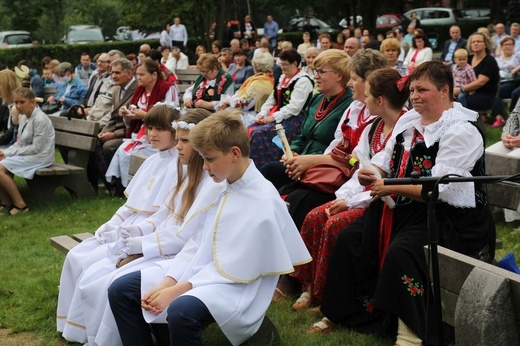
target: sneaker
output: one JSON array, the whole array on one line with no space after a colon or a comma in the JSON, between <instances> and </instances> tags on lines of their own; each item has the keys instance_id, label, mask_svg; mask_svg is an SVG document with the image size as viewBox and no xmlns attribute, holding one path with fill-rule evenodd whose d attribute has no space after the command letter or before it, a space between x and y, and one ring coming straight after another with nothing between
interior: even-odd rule
<instances>
[{"instance_id":1,"label":"sneaker","mask_svg":"<svg viewBox=\"0 0 520 346\"><path fill-rule=\"evenodd\" d=\"M499 128L504 126L505 125L505 121L503 119L499 118L497 119L496 119L494 123L490 126L493 128Z\"/></svg>"}]
</instances>

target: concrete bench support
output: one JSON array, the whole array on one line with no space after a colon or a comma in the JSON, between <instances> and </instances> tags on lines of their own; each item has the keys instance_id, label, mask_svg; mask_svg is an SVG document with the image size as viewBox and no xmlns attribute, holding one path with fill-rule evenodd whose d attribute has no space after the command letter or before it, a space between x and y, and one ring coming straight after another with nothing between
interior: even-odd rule
<instances>
[{"instance_id":1,"label":"concrete bench support","mask_svg":"<svg viewBox=\"0 0 520 346\"><path fill-rule=\"evenodd\" d=\"M509 280L503 276L475 267L465 281L458 298L455 311L456 339L456 344L469 346L480 345L519 345L518 333L516 328Z\"/></svg>"}]
</instances>

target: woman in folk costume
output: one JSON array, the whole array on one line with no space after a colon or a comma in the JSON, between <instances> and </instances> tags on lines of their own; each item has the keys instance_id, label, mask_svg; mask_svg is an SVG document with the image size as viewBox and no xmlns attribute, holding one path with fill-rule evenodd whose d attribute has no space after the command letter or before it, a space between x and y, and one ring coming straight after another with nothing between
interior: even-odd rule
<instances>
[{"instance_id":1,"label":"woman in folk costume","mask_svg":"<svg viewBox=\"0 0 520 346\"><path fill-rule=\"evenodd\" d=\"M216 55L212 54L202 54L197 62L197 68L201 74L196 80L193 85L186 89L183 98L185 108L203 108L214 112L219 106L223 95L231 96L234 92L234 85L231 76L221 68Z\"/></svg>"},{"instance_id":2,"label":"woman in folk costume","mask_svg":"<svg viewBox=\"0 0 520 346\"><path fill-rule=\"evenodd\" d=\"M275 125L281 123L285 130L287 138L290 141L300 133L300 126L303 120L303 114L312 96L313 83L309 76L299 68L301 60L301 57L296 50L291 48L283 51L279 56L280 65L282 72L276 88L263 105L255 120L256 123L248 127L248 131L251 145L251 152L250 157L254 160L256 166L260 167L268 162L280 159L282 152L271 140L276 136Z\"/></svg>"},{"instance_id":3,"label":"woman in folk costume","mask_svg":"<svg viewBox=\"0 0 520 346\"><path fill-rule=\"evenodd\" d=\"M340 233L330 263L321 308L326 318L316 325L317 329L333 329L336 323L364 332L397 335L397 345L436 345L433 299L429 284L428 269L423 247L428 244L427 205L429 198L428 191L419 185L384 185L384 180L376 178L371 170L361 169L358 175L362 184L371 185L371 195L375 200L366 211L365 224L355 223ZM380 168L382 175L392 178L409 177L413 171L423 176L440 176L455 174L466 177L484 175L484 139L475 124L478 114L453 101L453 79L450 69L439 62L425 62L415 68L409 78L410 88L410 99L414 107L399 119L384 150L374 156L370 163ZM440 183L436 210L440 245L490 263L494 256L495 228L482 185L468 182L444 185ZM380 197L391 196L396 205L392 213L382 212L381 217L371 218L373 208L381 208ZM391 231L386 250L381 249L381 229Z\"/></svg>"},{"instance_id":4,"label":"woman in folk costume","mask_svg":"<svg viewBox=\"0 0 520 346\"><path fill-rule=\"evenodd\" d=\"M158 102L167 102L175 107L179 107L179 98L176 86L165 81L162 76L159 65L152 60L146 59L137 66L136 73L136 77L138 84L130 103L130 108L121 107L118 114L124 119L126 127L126 137L130 139L125 140L117 150L111 161L106 173L106 178L109 183L120 178L120 183L126 188L129 178L128 171L130 163L130 157L132 153L139 152L144 155L149 156L157 152L150 144L146 135L146 127L142 125L148 111Z\"/></svg>"},{"instance_id":5,"label":"woman in folk costume","mask_svg":"<svg viewBox=\"0 0 520 346\"><path fill-rule=\"evenodd\" d=\"M247 79L236 93L230 97L228 97L219 104L219 109L224 109L227 107L244 110L242 118L246 126L248 126L255 122L257 113L261 108L273 90L274 84L273 76L272 72L274 63L272 56L267 53L262 52L255 55L252 62L255 74Z\"/></svg>"},{"instance_id":6,"label":"woman in folk costume","mask_svg":"<svg viewBox=\"0 0 520 346\"><path fill-rule=\"evenodd\" d=\"M377 115L372 115L365 103L365 82L367 77L371 72L388 66L387 60L382 53L368 48L351 57L346 67L349 72L348 90L352 90L353 101L346 110L337 115L336 119L326 118L318 123L314 117L307 117L303 126L302 136L295 139L291 144L291 148L297 148L303 144L318 147L322 150L314 155L310 155L296 151L299 155L287 160L284 164L276 163L279 168L286 168L286 173L280 171L276 172L266 165L262 168L262 172L278 187L282 195L286 195L285 200L290 204L289 211L296 225L300 230L307 214L314 208L335 199L334 190L324 191L306 184L305 177L306 171L315 165L323 163L330 163L355 170L357 159L351 160L352 151L357 145L364 129L376 119ZM278 287L274 300L280 299L299 288L299 284L294 282L287 276L283 276ZM323 57L340 51L334 50L322 52L315 61L316 71L330 71L324 67ZM331 73L314 75L322 89L328 83ZM312 128L314 122L316 130L311 137L310 130L305 131L305 128ZM313 137L323 139L316 144L312 142ZM325 132L328 136L320 135L319 131ZM347 53L341 52L345 57ZM342 161L337 161L343 157Z\"/></svg>"},{"instance_id":7,"label":"woman in folk costume","mask_svg":"<svg viewBox=\"0 0 520 346\"><path fill-rule=\"evenodd\" d=\"M178 119L178 111L169 105L158 103L149 112L151 116L146 118L146 124L150 127L160 128L167 134L160 137L154 132L150 137L152 146L160 151L149 157L141 166L125 191L127 201L114 215L109 221L99 227L94 237L82 242L69 251L65 260L61 274L57 313L57 329L66 339L86 343L84 322L77 322L76 311L70 308L79 302L80 293L76 286L80 277L89 266L105 257L110 243L117 240L118 227L140 223L158 211L159 207L163 204L177 177L177 150L175 146L175 132L170 125L172 121Z\"/></svg>"},{"instance_id":8,"label":"woman in folk costume","mask_svg":"<svg viewBox=\"0 0 520 346\"><path fill-rule=\"evenodd\" d=\"M303 292L300 297L291 307L295 310L301 310L309 307L313 304L319 305L323 294L330 255L332 254L338 233L363 215L365 208L371 203L370 190L359 184L356 171L351 179L335 192L337 199L315 208L307 214L300 232L314 260L313 262L297 267L291 276L300 282ZM369 159L384 148L390 137L395 124L399 118L407 109L402 107L408 99L407 87L405 78L401 78L399 72L389 68L372 70L366 79L365 90L366 97L364 101L371 114L377 114L378 118L363 131L359 142L352 154L358 159L364 158Z\"/></svg>"}]
</instances>

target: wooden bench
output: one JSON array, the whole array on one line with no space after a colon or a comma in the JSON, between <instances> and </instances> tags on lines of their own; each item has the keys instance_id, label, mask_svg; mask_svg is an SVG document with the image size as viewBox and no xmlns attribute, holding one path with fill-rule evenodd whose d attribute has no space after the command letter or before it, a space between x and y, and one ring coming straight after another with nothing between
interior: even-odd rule
<instances>
[{"instance_id":1,"label":"wooden bench","mask_svg":"<svg viewBox=\"0 0 520 346\"><path fill-rule=\"evenodd\" d=\"M97 135L99 131L99 123L88 121L75 119L69 120L65 117L61 117L49 116L52 122L55 130L55 142L57 146L64 148L67 152L67 157L63 158L66 163L55 163L49 167L45 168L41 168L37 170L33 179L27 179L27 184L35 200L42 202L53 199L54 191L59 187L63 187L68 190L72 197L91 197L97 195L87 178L87 167L91 152L95 152L97 141Z\"/></svg>"},{"instance_id":2,"label":"wooden bench","mask_svg":"<svg viewBox=\"0 0 520 346\"><path fill-rule=\"evenodd\" d=\"M178 81L178 85L177 85L181 99L184 93L195 81L200 75L200 71L197 69L179 69L175 71Z\"/></svg>"},{"instance_id":3,"label":"wooden bench","mask_svg":"<svg viewBox=\"0 0 520 346\"><path fill-rule=\"evenodd\" d=\"M77 245L81 242L94 236L92 233L86 232L85 233L81 233L70 236L65 235L52 237L50 240L51 246L55 248L59 251L66 255L73 247Z\"/></svg>"},{"instance_id":4,"label":"wooden bench","mask_svg":"<svg viewBox=\"0 0 520 346\"><path fill-rule=\"evenodd\" d=\"M520 203L520 184L512 182L501 182L503 183L491 184L487 184L488 198L489 204L496 207L517 210ZM486 151L486 175L492 176L511 175L520 173L520 158L490 152Z\"/></svg>"},{"instance_id":5,"label":"wooden bench","mask_svg":"<svg viewBox=\"0 0 520 346\"><path fill-rule=\"evenodd\" d=\"M447 249L439 246L439 262L442 309L443 322L455 327L455 345L520 345L520 275L514 273ZM425 248L425 255L429 254L427 248Z\"/></svg>"},{"instance_id":6,"label":"wooden bench","mask_svg":"<svg viewBox=\"0 0 520 346\"><path fill-rule=\"evenodd\" d=\"M135 175L140 167L148 157L144 155L137 153L133 153L130 158L129 175L129 179L128 184Z\"/></svg>"},{"instance_id":7,"label":"wooden bench","mask_svg":"<svg viewBox=\"0 0 520 346\"><path fill-rule=\"evenodd\" d=\"M43 89L43 99L45 103L49 97L55 95L57 90L57 86L45 86Z\"/></svg>"}]
</instances>

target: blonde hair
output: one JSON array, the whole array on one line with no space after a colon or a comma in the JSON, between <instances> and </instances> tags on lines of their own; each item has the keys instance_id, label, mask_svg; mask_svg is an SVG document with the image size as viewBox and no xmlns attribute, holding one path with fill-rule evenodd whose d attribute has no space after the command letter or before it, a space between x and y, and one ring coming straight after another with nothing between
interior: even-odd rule
<instances>
[{"instance_id":1,"label":"blonde hair","mask_svg":"<svg viewBox=\"0 0 520 346\"><path fill-rule=\"evenodd\" d=\"M171 210L175 211L174 200L176 195L181 191L187 177L189 177L186 188L183 193L181 201L181 207L177 216L182 221L195 200L197 189L204 173L203 168L203 159L198 153L194 153L187 165L186 173L183 173L183 165L179 160L177 165L178 175L177 182L170 202ZM211 112L205 109L197 108L186 112L178 121L184 121L188 123L197 124L211 115ZM196 147L192 144L191 144L194 148Z\"/></svg>"},{"instance_id":2,"label":"blonde hair","mask_svg":"<svg viewBox=\"0 0 520 346\"><path fill-rule=\"evenodd\" d=\"M401 47L399 41L395 38L388 38L383 40L380 47L380 51L384 53L384 51L389 50L393 50L400 51Z\"/></svg>"},{"instance_id":3,"label":"blonde hair","mask_svg":"<svg viewBox=\"0 0 520 346\"><path fill-rule=\"evenodd\" d=\"M249 157L250 145L246 127L241 119L243 112L236 110L224 110L215 113L206 119L202 121L190 132L189 137L193 147L198 151L206 149L214 149L224 153L229 153L233 147L237 147L241 150L242 157Z\"/></svg>"},{"instance_id":4,"label":"blonde hair","mask_svg":"<svg viewBox=\"0 0 520 346\"><path fill-rule=\"evenodd\" d=\"M469 54L467 50L463 48L460 48L456 50L455 51L453 54L454 57L460 56L459 57L463 54L466 59L469 55Z\"/></svg>"},{"instance_id":5,"label":"blonde hair","mask_svg":"<svg viewBox=\"0 0 520 346\"><path fill-rule=\"evenodd\" d=\"M6 69L1 71L0 72L0 93L3 105L12 104L14 101L14 91L21 87L20 81L14 72L10 70Z\"/></svg>"},{"instance_id":6,"label":"blonde hair","mask_svg":"<svg viewBox=\"0 0 520 346\"><path fill-rule=\"evenodd\" d=\"M198 70L204 69L211 70L218 70L220 69L220 65L218 61L218 57L214 54L209 54L205 53L200 55L196 65Z\"/></svg>"},{"instance_id":7,"label":"blonde hair","mask_svg":"<svg viewBox=\"0 0 520 346\"><path fill-rule=\"evenodd\" d=\"M318 69L323 66L327 65L342 76L341 84L343 88L346 88L348 83L350 79L350 69L349 65L350 57L343 51L335 49L331 49L323 51L319 54L314 61L314 70Z\"/></svg>"}]
</instances>

